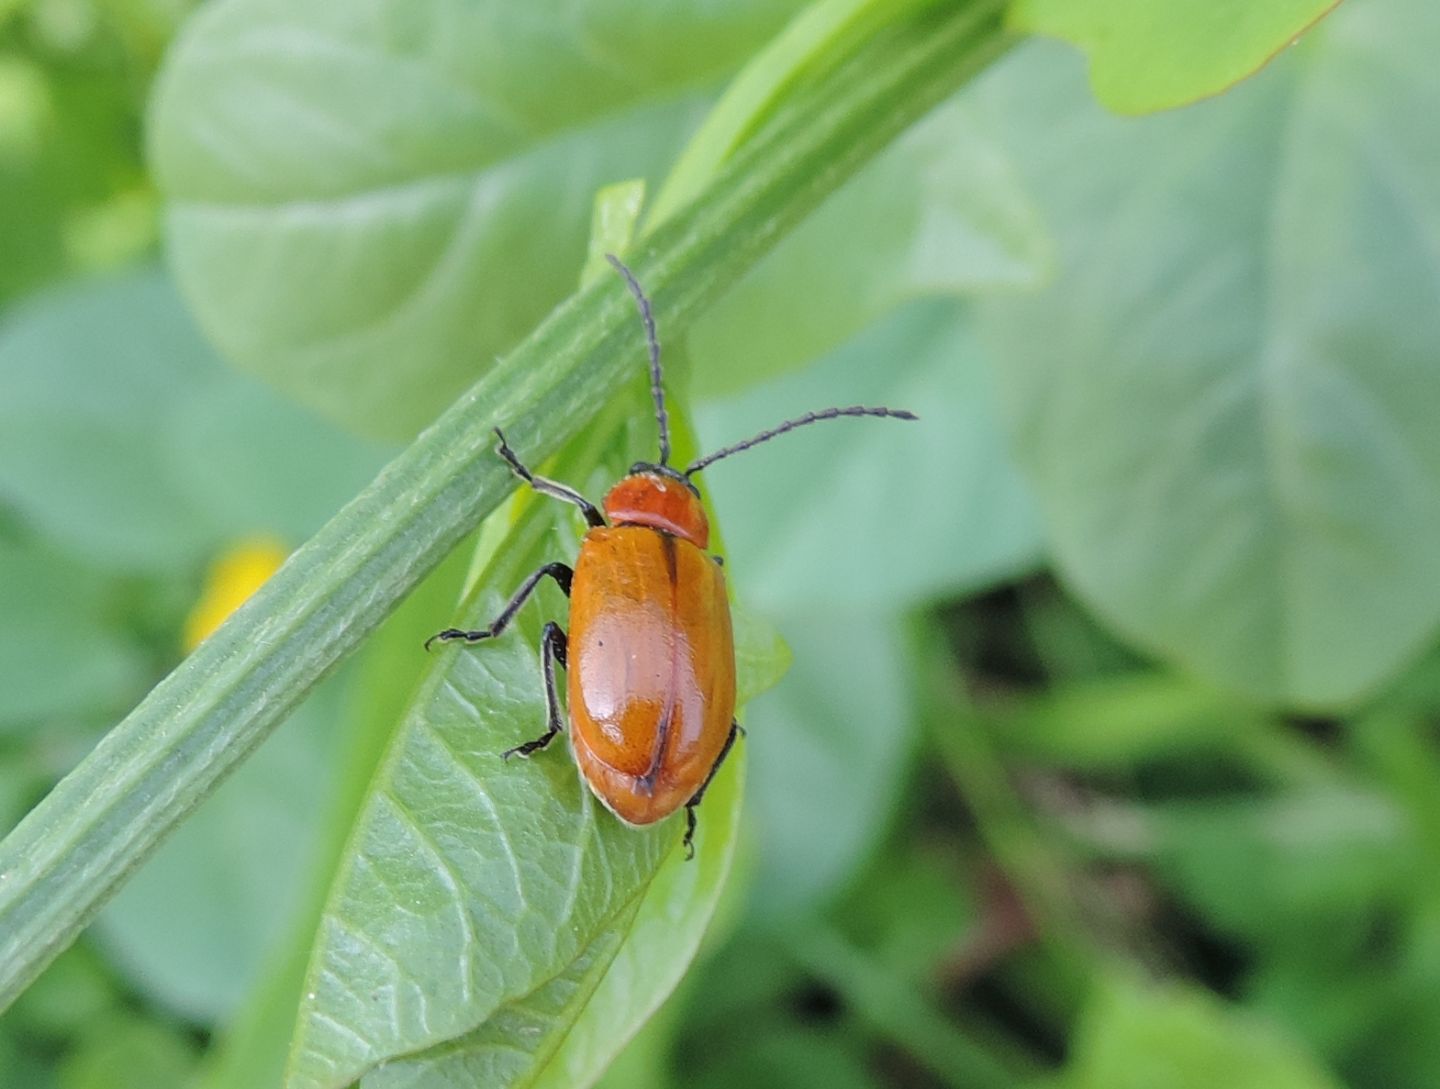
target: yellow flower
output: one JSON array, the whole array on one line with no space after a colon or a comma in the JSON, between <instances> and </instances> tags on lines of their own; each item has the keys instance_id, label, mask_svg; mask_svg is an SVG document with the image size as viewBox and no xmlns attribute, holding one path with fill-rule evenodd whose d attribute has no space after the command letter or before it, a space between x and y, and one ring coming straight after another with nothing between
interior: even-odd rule
<instances>
[{"instance_id":1,"label":"yellow flower","mask_svg":"<svg viewBox=\"0 0 1440 1089\"><path fill-rule=\"evenodd\" d=\"M209 570L201 595L186 620L183 635L184 650L188 653L213 632L229 615L243 604L282 564L288 553L274 537L255 537L241 540L216 559Z\"/></svg>"}]
</instances>

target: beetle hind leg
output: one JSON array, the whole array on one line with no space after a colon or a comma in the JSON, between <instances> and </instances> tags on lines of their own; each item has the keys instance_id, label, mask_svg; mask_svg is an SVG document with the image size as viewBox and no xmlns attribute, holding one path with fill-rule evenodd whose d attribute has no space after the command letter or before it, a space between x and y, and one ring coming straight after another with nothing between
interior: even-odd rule
<instances>
[{"instance_id":1,"label":"beetle hind leg","mask_svg":"<svg viewBox=\"0 0 1440 1089\"><path fill-rule=\"evenodd\" d=\"M546 747L563 728L563 721L555 679L555 664L568 669L567 660L568 639L566 633L552 620L544 626L542 638L542 659L547 710L547 729L541 736L505 751L501 758L507 760L514 755L526 757Z\"/></svg>"},{"instance_id":2,"label":"beetle hind leg","mask_svg":"<svg viewBox=\"0 0 1440 1089\"><path fill-rule=\"evenodd\" d=\"M745 730L733 721L725 743L702 785L685 805L686 829L683 840L687 861L694 858L693 838L697 827L696 809L700 804L707 789L727 757L737 737L745 734Z\"/></svg>"}]
</instances>

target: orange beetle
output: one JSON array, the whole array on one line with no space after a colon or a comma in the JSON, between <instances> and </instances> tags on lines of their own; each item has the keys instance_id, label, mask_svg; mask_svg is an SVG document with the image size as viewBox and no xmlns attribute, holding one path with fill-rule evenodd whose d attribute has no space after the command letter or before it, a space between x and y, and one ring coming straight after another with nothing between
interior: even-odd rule
<instances>
[{"instance_id":1,"label":"orange beetle","mask_svg":"<svg viewBox=\"0 0 1440 1089\"><path fill-rule=\"evenodd\" d=\"M632 825L648 825L686 808L686 857L693 857L695 810L741 729L735 721L735 662L731 622L720 557L708 555L709 525L691 476L714 462L805 424L849 415L916 419L910 412L856 406L809 413L696 461L683 472L669 466L669 433L661 378L660 351L650 304L634 276L615 256L606 255L634 294L646 332L659 436L659 463L639 463L603 498L603 513L572 488L531 474L496 428L499 455L537 492L578 505L589 525L574 569L561 562L549 563L528 577L490 626L480 630L445 629L427 641L475 643L501 635L541 579L550 576L571 599L569 635L552 620L543 627L542 656L549 725L543 734L502 754L526 756L548 745L563 727L553 667L565 667L572 747L580 772L595 796L620 819Z\"/></svg>"}]
</instances>

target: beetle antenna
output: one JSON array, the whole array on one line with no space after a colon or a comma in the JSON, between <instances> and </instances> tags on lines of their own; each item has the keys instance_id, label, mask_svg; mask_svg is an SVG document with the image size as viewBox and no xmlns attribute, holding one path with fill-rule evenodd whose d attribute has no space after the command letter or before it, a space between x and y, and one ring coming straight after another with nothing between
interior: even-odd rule
<instances>
[{"instance_id":1,"label":"beetle antenna","mask_svg":"<svg viewBox=\"0 0 1440 1089\"><path fill-rule=\"evenodd\" d=\"M771 429L763 431L751 438L721 449L692 463L682 474L687 478L721 459L753 447L785 433L809 424L841 417L874 416L914 421L919 418L912 412L881 407L852 406L811 412L785 422Z\"/></svg>"},{"instance_id":2,"label":"beetle antenna","mask_svg":"<svg viewBox=\"0 0 1440 1089\"><path fill-rule=\"evenodd\" d=\"M670 445L668 419L664 401L660 355L660 347L650 302L631 270L613 254L606 254L607 259L623 278L637 303L645 330L648 348L652 397L655 405L659 437L659 465L667 466L670 455Z\"/></svg>"}]
</instances>

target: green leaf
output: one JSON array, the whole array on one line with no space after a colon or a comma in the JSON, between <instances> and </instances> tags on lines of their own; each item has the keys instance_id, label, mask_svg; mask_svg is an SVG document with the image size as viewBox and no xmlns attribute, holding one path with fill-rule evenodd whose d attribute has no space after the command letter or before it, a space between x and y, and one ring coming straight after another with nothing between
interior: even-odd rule
<instances>
[{"instance_id":1,"label":"green leaf","mask_svg":"<svg viewBox=\"0 0 1440 1089\"><path fill-rule=\"evenodd\" d=\"M1062 268L1053 288L1030 299L985 304L992 352L1019 456L1044 512L1056 561L1073 588L1126 637L1230 689L1275 702L1323 707L1354 699L1397 670L1434 634L1440 611L1440 445L1427 405L1440 404L1440 371L1429 363L1440 337L1432 233L1440 229L1440 166L1422 119L1440 109L1440 87L1430 76L1434 49L1440 46L1440 10L1419 0L1399 0L1393 17L1363 4L1339 10L1304 58L1293 57L1221 100L1165 117L1120 122L1084 105L1075 66L1039 47L989 87L1060 238Z\"/></svg>"},{"instance_id":2,"label":"green leaf","mask_svg":"<svg viewBox=\"0 0 1440 1089\"><path fill-rule=\"evenodd\" d=\"M755 604L774 611L822 605L884 610L981 587L1032 568L1041 556L1040 525L1028 490L1003 445L992 378L965 312L957 303L937 301L907 308L805 370L765 384L733 400L705 406L696 414L709 445L723 445L810 409L836 404L882 404L919 410L918 424L866 419L828 422L721 463L704 473L703 486L712 494L726 529L730 564Z\"/></svg>"},{"instance_id":3,"label":"green leaf","mask_svg":"<svg viewBox=\"0 0 1440 1089\"><path fill-rule=\"evenodd\" d=\"M472 1046L494 1043L498 1019L527 1019L522 1000L532 995L541 1021L556 1017L576 991L592 986L619 944L614 925L634 909L647 880L674 839L674 825L635 831L615 820L590 796L560 745L540 759L502 763L499 753L543 730L544 707L533 624L523 623L512 634L477 651L452 650L423 686L367 798L317 938L288 1084L297 1088L344 1086L384 1062L482 1031ZM503 600L492 592L466 613L465 621L494 616ZM514 1074L494 1072L490 1084L507 1084Z\"/></svg>"},{"instance_id":4,"label":"green leaf","mask_svg":"<svg viewBox=\"0 0 1440 1089\"><path fill-rule=\"evenodd\" d=\"M501 1013L475 1033L418 1057L391 1063L365 1081L365 1089L392 1089L399 1086L455 1086L519 1084L547 1089L578 1089L593 1084L625 1042L636 1032L678 982L694 956L730 868L740 809L742 761L728 761L707 792L695 842L696 858L688 863L681 852L670 851L635 912L626 914L555 981L525 999L518 1009L527 1019L518 1023L515 1008ZM516 1043L517 1036L533 1051L546 1056L532 1066Z\"/></svg>"},{"instance_id":5,"label":"green leaf","mask_svg":"<svg viewBox=\"0 0 1440 1089\"><path fill-rule=\"evenodd\" d=\"M1068 39L1089 54L1095 94L1105 106L1122 113L1145 113L1179 106L1219 93L1261 68L1337 5L1340 0L1172 0L1158 4L1148 0L1015 0L1011 18L1017 29Z\"/></svg>"},{"instance_id":6,"label":"green leaf","mask_svg":"<svg viewBox=\"0 0 1440 1089\"><path fill-rule=\"evenodd\" d=\"M1049 240L996 136L985 130L964 103L952 102L934 113L842 188L801 227L695 323L687 342L695 364L695 389L698 396L730 394L802 366L839 346L907 300L1037 286L1049 269ZM877 356L868 369L882 375L892 360ZM853 395L838 385L827 397L847 399Z\"/></svg>"},{"instance_id":7,"label":"green leaf","mask_svg":"<svg viewBox=\"0 0 1440 1089\"><path fill-rule=\"evenodd\" d=\"M609 1063L678 984L696 954L731 869L739 823L746 760L743 753L730 758L707 789L695 842L695 860L687 862L681 852L672 852L654 878L618 952L597 989L533 1084L538 1089L578 1089L593 1084Z\"/></svg>"},{"instance_id":8,"label":"green leaf","mask_svg":"<svg viewBox=\"0 0 1440 1089\"><path fill-rule=\"evenodd\" d=\"M389 0L361 11L313 0L230 0L204 9L182 35L159 82L151 117L152 159L168 203L167 232L175 268L207 331L234 361L354 428L393 437L412 435L507 351L567 293L584 256L593 193L602 183L662 170L695 116L696 92L730 69L799 5L746 0L720 6L658 5L626 0L519 8L444 0Z\"/></svg>"},{"instance_id":9,"label":"green leaf","mask_svg":"<svg viewBox=\"0 0 1440 1089\"><path fill-rule=\"evenodd\" d=\"M1116 978L1100 987L1080 1023L1066 1083L1067 1089L1269 1089L1340 1089L1340 1083L1275 1025L1225 1005L1205 993L1175 985L1144 986Z\"/></svg>"}]
</instances>

